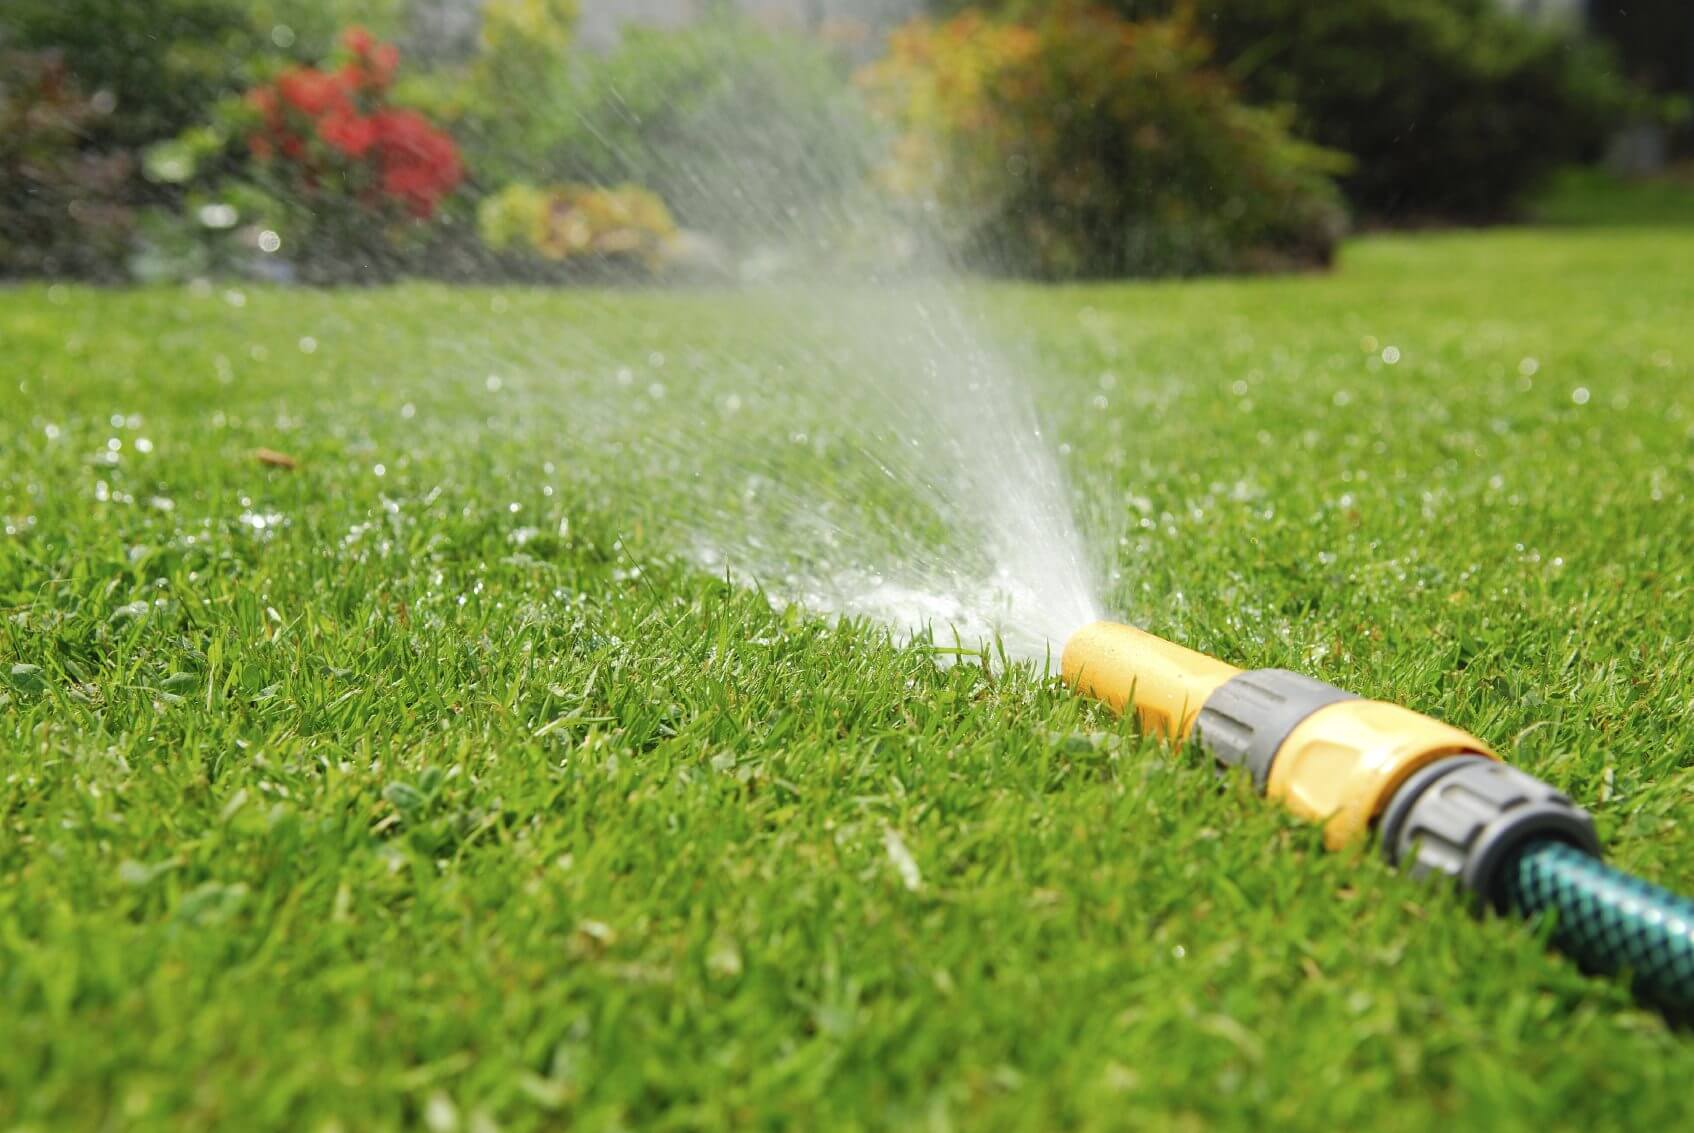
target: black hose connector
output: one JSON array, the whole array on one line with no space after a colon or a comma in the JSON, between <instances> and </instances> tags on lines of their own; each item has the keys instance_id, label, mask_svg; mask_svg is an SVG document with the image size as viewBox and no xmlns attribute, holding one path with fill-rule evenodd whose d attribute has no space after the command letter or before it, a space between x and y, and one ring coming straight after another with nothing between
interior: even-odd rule
<instances>
[{"instance_id":1,"label":"black hose connector","mask_svg":"<svg viewBox=\"0 0 1694 1133\"><path fill-rule=\"evenodd\" d=\"M1414 876L1441 874L1456 878L1480 903L1503 912L1509 908L1505 871L1519 849L1531 841L1564 843L1597 859L1601 851L1591 816L1554 787L1504 763L1478 755L1459 755L1440 760L1415 773L1396 791L1382 817L1380 828L1382 847L1392 863L1408 867Z\"/></svg>"},{"instance_id":2,"label":"black hose connector","mask_svg":"<svg viewBox=\"0 0 1694 1133\"><path fill-rule=\"evenodd\" d=\"M1454 877L1475 899L1477 907L1532 920L1552 919L1552 942L1588 972L1627 975L1637 997L1676 1018L1687 1019L1694 1010L1694 901L1618 871L1600 860L1600 848L1590 815L1555 788L1505 764L1473 754L1439 760L1409 778L1395 794L1381 819L1380 836L1388 858L1418 874Z\"/></svg>"}]
</instances>

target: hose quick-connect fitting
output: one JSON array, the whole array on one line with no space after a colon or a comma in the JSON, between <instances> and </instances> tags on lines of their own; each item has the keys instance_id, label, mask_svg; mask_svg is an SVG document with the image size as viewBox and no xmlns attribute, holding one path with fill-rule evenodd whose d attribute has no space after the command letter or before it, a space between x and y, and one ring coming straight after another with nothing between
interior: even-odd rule
<instances>
[{"instance_id":1,"label":"hose quick-connect fitting","mask_svg":"<svg viewBox=\"0 0 1694 1133\"><path fill-rule=\"evenodd\" d=\"M1553 918L1552 941L1592 971L1629 973L1637 994L1675 1014L1694 1013L1694 902L1604 865L1590 815L1552 786L1502 764L1484 742L1465 732L1393 704L1364 700L1326 683L1285 670L1246 671L1126 626L1099 621L1076 632L1063 649L1063 679L1077 692L1100 699L1119 713L1134 710L1143 730L1200 747L1223 768L1238 767L1249 773L1258 790L1302 817L1322 824L1326 844L1333 849L1358 841L1377 823L1388 859L1418 874L1449 875L1469 891L1478 905L1529 918Z\"/></svg>"},{"instance_id":2,"label":"hose quick-connect fitting","mask_svg":"<svg viewBox=\"0 0 1694 1133\"><path fill-rule=\"evenodd\" d=\"M1469 891L1478 905L1529 918L1553 917L1552 941L1592 971L1629 973L1636 993L1676 1014L1694 1013L1694 902L1603 865L1591 817L1555 788L1504 764L1475 736L1393 704L1365 700L1323 682L1284 670L1246 671L1126 626L1099 621L1076 632L1063 649L1063 678L1077 692L1100 699L1117 712L1134 711L1143 730L1201 748L1223 768L1242 767L1260 792L1322 826L1326 845L1336 849L1365 837L1375 823L1388 858L1419 875L1449 875Z\"/></svg>"},{"instance_id":3,"label":"hose quick-connect fitting","mask_svg":"<svg viewBox=\"0 0 1694 1133\"><path fill-rule=\"evenodd\" d=\"M1063 653L1063 678L1076 690L1104 701L1118 712L1134 709L1144 729L1197 745L1223 766L1244 768L1258 790L1303 818L1323 824L1325 844L1334 850L1362 839L1386 812L1382 843L1391 860L1409 863L1415 872L1450 874L1484 901L1499 902L1501 870L1525 841L1548 838L1599 853L1590 818L1555 789L1500 763L1487 744L1473 735L1394 704L1366 700L1314 678L1281 669L1245 671L1130 627L1099 621L1073 634Z\"/></svg>"}]
</instances>

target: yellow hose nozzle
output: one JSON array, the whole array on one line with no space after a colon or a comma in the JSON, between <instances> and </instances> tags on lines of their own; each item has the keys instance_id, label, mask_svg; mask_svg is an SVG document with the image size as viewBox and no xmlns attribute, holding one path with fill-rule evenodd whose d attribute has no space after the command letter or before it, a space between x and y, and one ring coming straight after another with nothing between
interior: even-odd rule
<instances>
[{"instance_id":1,"label":"yellow hose nozzle","mask_svg":"<svg viewBox=\"0 0 1694 1133\"><path fill-rule=\"evenodd\" d=\"M1186 739L1198 711L1219 687L1242 672L1236 667L1126 625L1099 620L1079 630L1067 641L1062 654L1062 679L1079 694L1101 700L1120 715L1133 703L1141 729L1178 741Z\"/></svg>"},{"instance_id":2,"label":"yellow hose nozzle","mask_svg":"<svg viewBox=\"0 0 1694 1133\"><path fill-rule=\"evenodd\" d=\"M1141 728L1179 743L1194 741L1225 765L1247 767L1259 788L1299 816L1323 823L1326 844L1335 849L1365 835L1392 795L1413 773L1439 760L1464 753L1495 758L1486 744L1461 730L1394 704L1359 699L1331 685L1284 670L1247 671L1125 625L1098 621L1074 633L1061 655L1063 678L1077 693L1099 699L1120 714L1133 708Z\"/></svg>"},{"instance_id":3,"label":"yellow hose nozzle","mask_svg":"<svg viewBox=\"0 0 1694 1133\"><path fill-rule=\"evenodd\" d=\"M1457 728L1390 703L1362 699L1332 685L1288 670L1239 668L1128 626L1096 621L1073 634L1062 651L1062 677L1075 692L1099 699L1119 714L1134 711L1142 729L1250 774L1257 789L1301 818L1320 823L1330 850L1359 842L1375 828L1387 859L1417 876L1448 876L1471 895L1475 907L1538 916L1550 908L1558 912L1555 940L1603 970L1631 969L1643 996L1684 1009L1694 1002L1694 978L1688 965L1691 915L1688 901L1597 864L1600 846L1591 816L1557 788L1502 763L1481 740Z\"/></svg>"}]
</instances>

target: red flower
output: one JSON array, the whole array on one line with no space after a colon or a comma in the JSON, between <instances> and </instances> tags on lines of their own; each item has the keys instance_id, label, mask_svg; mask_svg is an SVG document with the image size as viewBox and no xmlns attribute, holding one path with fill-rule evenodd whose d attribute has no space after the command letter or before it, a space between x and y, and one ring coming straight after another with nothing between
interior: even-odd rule
<instances>
[{"instance_id":1,"label":"red flower","mask_svg":"<svg viewBox=\"0 0 1694 1133\"><path fill-rule=\"evenodd\" d=\"M412 214L420 219L425 219L432 215L440 194L435 173L426 167L418 166L394 166L385 170L382 180L382 188L384 193L405 205Z\"/></svg>"},{"instance_id":2,"label":"red flower","mask_svg":"<svg viewBox=\"0 0 1694 1133\"><path fill-rule=\"evenodd\" d=\"M390 43L381 43L376 45L365 60L367 67L367 82L374 88L384 88L391 83L399 65L399 52L397 47Z\"/></svg>"},{"instance_id":3,"label":"red flower","mask_svg":"<svg viewBox=\"0 0 1694 1133\"><path fill-rule=\"evenodd\" d=\"M283 73L276 79L276 89L282 100L302 113L315 118L330 112L349 110L348 91L339 76L307 68L296 68Z\"/></svg>"},{"instance_id":4,"label":"red flower","mask_svg":"<svg viewBox=\"0 0 1694 1133\"><path fill-rule=\"evenodd\" d=\"M269 87L258 87L248 92L245 99L249 106L260 113L268 124L275 123L278 119L278 104L276 91Z\"/></svg>"},{"instance_id":5,"label":"red flower","mask_svg":"<svg viewBox=\"0 0 1694 1133\"><path fill-rule=\"evenodd\" d=\"M377 141L378 129L373 119L359 117L353 113L332 112L319 120L317 128L318 136L328 145L347 156L356 158L363 157Z\"/></svg>"},{"instance_id":6,"label":"red flower","mask_svg":"<svg viewBox=\"0 0 1694 1133\"><path fill-rule=\"evenodd\" d=\"M374 116L379 126L385 155L404 157L411 156L426 156L432 137L438 133L432 124L419 112L406 108L387 108Z\"/></svg>"},{"instance_id":7,"label":"red flower","mask_svg":"<svg viewBox=\"0 0 1694 1133\"><path fill-rule=\"evenodd\" d=\"M400 60L396 47L375 40L362 28L349 28L341 41L353 58L335 72L300 66L280 74L273 85L253 89L246 98L264 122L247 139L254 158L266 162L280 155L290 166L282 171L306 189L316 191L322 174L356 187L357 201L371 210L398 205L419 219L427 219L465 177L459 152L454 140L417 111L386 106L386 93ZM308 149L307 138L315 138L321 145Z\"/></svg>"},{"instance_id":8,"label":"red flower","mask_svg":"<svg viewBox=\"0 0 1694 1133\"><path fill-rule=\"evenodd\" d=\"M462 179L463 170L456 145L449 136L437 129L422 115L408 109L388 109L373 117L378 134L377 149L383 191L403 203L415 216L426 218L432 214L440 199L453 190Z\"/></svg>"},{"instance_id":9,"label":"red flower","mask_svg":"<svg viewBox=\"0 0 1694 1133\"><path fill-rule=\"evenodd\" d=\"M362 27L351 27L342 34L342 45L354 57L341 72L350 89L366 89L380 92L391 84L399 64L399 50L394 44L378 41Z\"/></svg>"},{"instance_id":10,"label":"red flower","mask_svg":"<svg viewBox=\"0 0 1694 1133\"><path fill-rule=\"evenodd\" d=\"M373 36L363 26L353 25L344 30L341 38L343 46L354 55L361 57L369 53L375 41Z\"/></svg>"}]
</instances>

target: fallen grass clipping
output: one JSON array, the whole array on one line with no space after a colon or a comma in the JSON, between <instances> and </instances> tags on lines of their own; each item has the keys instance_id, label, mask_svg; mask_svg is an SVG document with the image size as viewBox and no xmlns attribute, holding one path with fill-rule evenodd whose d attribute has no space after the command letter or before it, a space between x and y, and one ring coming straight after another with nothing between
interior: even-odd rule
<instances>
[{"instance_id":1,"label":"fallen grass clipping","mask_svg":"<svg viewBox=\"0 0 1694 1133\"><path fill-rule=\"evenodd\" d=\"M604 474L570 391L628 368L634 387L734 379L757 419L756 368L783 336L737 296L403 289L325 294L223 287L120 292L34 287L0 293L0 1071L0 1128L27 1130L717 1128L1681 1128L1694 1119L1694 1042L1545 948L1530 926L1472 919L1453 895L1394 874L1373 850L1326 856L1315 832L1026 670L995 674L767 602L675 560L660 469ZM1663 884L1694 885L1693 774L1694 233L1643 230L1381 238L1353 244L1331 277L974 292L998 341L1037 388L1095 509L1126 518L1113 542L1112 606L1150 629L1249 666L1290 666L1453 720L1593 807L1615 861Z\"/></svg>"}]
</instances>

